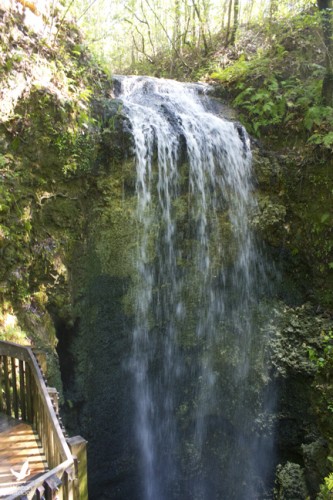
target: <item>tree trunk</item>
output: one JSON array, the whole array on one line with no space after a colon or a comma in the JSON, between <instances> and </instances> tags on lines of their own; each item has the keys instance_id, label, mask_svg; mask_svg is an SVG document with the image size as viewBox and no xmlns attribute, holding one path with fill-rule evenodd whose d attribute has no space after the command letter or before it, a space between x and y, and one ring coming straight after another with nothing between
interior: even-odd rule
<instances>
[{"instance_id":1,"label":"tree trunk","mask_svg":"<svg viewBox=\"0 0 333 500\"><path fill-rule=\"evenodd\" d=\"M200 11L197 3L193 0L192 0L193 6L198 19L199 20L200 34L202 38L204 47L204 54L207 55L209 51L209 46L207 40L205 28L205 24L200 13Z\"/></svg>"},{"instance_id":2,"label":"tree trunk","mask_svg":"<svg viewBox=\"0 0 333 500\"><path fill-rule=\"evenodd\" d=\"M270 25L272 25L274 18L278 8L278 0L270 0L269 17L269 21Z\"/></svg>"},{"instance_id":3,"label":"tree trunk","mask_svg":"<svg viewBox=\"0 0 333 500\"><path fill-rule=\"evenodd\" d=\"M227 27L225 42L225 45L228 46L229 44L230 30L231 22L231 18L232 6L233 0L229 0L228 10Z\"/></svg>"},{"instance_id":4,"label":"tree trunk","mask_svg":"<svg viewBox=\"0 0 333 500\"><path fill-rule=\"evenodd\" d=\"M326 53L325 56L326 71L323 82L322 89L322 99L324 105L333 107L333 15L332 10L333 4L333 0L317 0L317 4L321 15L321 20Z\"/></svg>"},{"instance_id":5,"label":"tree trunk","mask_svg":"<svg viewBox=\"0 0 333 500\"><path fill-rule=\"evenodd\" d=\"M227 8L227 0L225 0L223 4L222 15L222 19L221 26L223 32L225 25L225 19Z\"/></svg>"},{"instance_id":6,"label":"tree trunk","mask_svg":"<svg viewBox=\"0 0 333 500\"><path fill-rule=\"evenodd\" d=\"M252 13L254 5L254 0L251 0L250 5L249 4L248 8L247 25L250 26L251 24Z\"/></svg>"},{"instance_id":7,"label":"tree trunk","mask_svg":"<svg viewBox=\"0 0 333 500\"><path fill-rule=\"evenodd\" d=\"M230 41L230 45L234 45L238 28L239 20L239 0L234 0L233 19L233 25L231 33Z\"/></svg>"},{"instance_id":8,"label":"tree trunk","mask_svg":"<svg viewBox=\"0 0 333 500\"><path fill-rule=\"evenodd\" d=\"M174 5L174 13L173 34L173 46L175 50L176 54L177 52L181 53L181 38L180 34L181 32L180 23L181 25L180 16L180 2L179 0L175 0Z\"/></svg>"}]
</instances>

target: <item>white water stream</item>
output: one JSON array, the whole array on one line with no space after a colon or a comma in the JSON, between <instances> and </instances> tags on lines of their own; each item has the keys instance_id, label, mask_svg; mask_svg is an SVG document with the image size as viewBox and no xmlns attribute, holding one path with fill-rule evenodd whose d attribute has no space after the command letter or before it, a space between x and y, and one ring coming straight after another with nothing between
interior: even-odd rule
<instances>
[{"instance_id":1,"label":"white water stream","mask_svg":"<svg viewBox=\"0 0 333 500\"><path fill-rule=\"evenodd\" d=\"M135 324L129 365L133 379L133 394L136 410L134 425L142 490L137 497L144 500L206 500L223 499L250 500L264 497L266 477L269 473L272 450L272 438L260 430L259 422L271 404L258 377L265 378L264 343L258 324L260 291L265 287L264 265L249 223L249 215L255 206L252 187L251 154L248 138L243 128L208 111L202 86L144 77L119 77L120 98L132 127L136 153L137 230L136 281L133 285L135 296Z\"/></svg>"}]
</instances>

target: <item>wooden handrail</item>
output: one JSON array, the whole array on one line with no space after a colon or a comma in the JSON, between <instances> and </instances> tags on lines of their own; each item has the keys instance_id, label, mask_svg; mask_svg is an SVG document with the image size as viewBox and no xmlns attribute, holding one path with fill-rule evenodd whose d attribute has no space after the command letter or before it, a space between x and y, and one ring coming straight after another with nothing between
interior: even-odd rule
<instances>
[{"instance_id":1,"label":"wooden handrail","mask_svg":"<svg viewBox=\"0 0 333 500\"><path fill-rule=\"evenodd\" d=\"M9 499L20 498L26 495L29 499L47 497L53 498L52 491L61 491L63 499L87 499L87 488L80 488L79 478L84 476L86 484L86 462L82 459L80 465L76 456L72 455L70 448L64 436L56 414L46 385L36 359L31 348L8 342L0 341L0 410L10 416L30 423L39 435L46 457L48 465L51 470L19 489L19 494L11 495ZM82 446L85 450L86 443L82 438L78 437Z\"/></svg>"},{"instance_id":2,"label":"wooden handrail","mask_svg":"<svg viewBox=\"0 0 333 500\"><path fill-rule=\"evenodd\" d=\"M66 489L72 493L72 495L64 495L61 497L65 500L71 498L76 499L81 498L75 494L75 492L74 477L69 477L70 475L68 471L74 472L73 463L73 458L60 464L52 470L46 472L34 480L21 487L13 494L6 497L6 500L15 500L28 497L28 499L43 498L51 479L56 477L62 484L57 483L56 489L58 494L60 489L62 492ZM68 484L70 480L72 484Z\"/></svg>"}]
</instances>

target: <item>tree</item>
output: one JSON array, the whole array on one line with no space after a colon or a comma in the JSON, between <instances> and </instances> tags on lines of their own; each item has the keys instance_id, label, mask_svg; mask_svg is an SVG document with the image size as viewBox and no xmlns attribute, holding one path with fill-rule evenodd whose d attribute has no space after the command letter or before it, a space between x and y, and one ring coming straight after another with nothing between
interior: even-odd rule
<instances>
[{"instance_id":1,"label":"tree","mask_svg":"<svg viewBox=\"0 0 333 500\"><path fill-rule=\"evenodd\" d=\"M230 34L231 20L232 4L233 0L229 0L228 9L227 26L225 42L226 47L228 45L229 41Z\"/></svg>"},{"instance_id":2,"label":"tree","mask_svg":"<svg viewBox=\"0 0 333 500\"><path fill-rule=\"evenodd\" d=\"M234 45L235 44L236 34L238 29L239 19L239 0L234 0L233 17L233 25L231 33L230 41L230 45Z\"/></svg>"},{"instance_id":3,"label":"tree","mask_svg":"<svg viewBox=\"0 0 333 500\"><path fill-rule=\"evenodd\" d=\"M194 10L199 22L200 30L200 34L203 42L205 55L207 55L209 51L209 45L207 40L206 29L206 16L203 17L200 11L200 7L198 3L194 0L192 0L192 5L193 3Z\"/></svg>"},{"instance_id":4,"label":"tree","mask_svg":"<svg viewBox=\"0 0 333 500\"><path fill-rule=\"evenodd\" d=\"M228 11L228 16L226 36L226 46L235 44L236 34L238 29L239 21L239 0L229 0ZM231 28L231 19L233 16L233 24Z\"/></svg>"},{"instance_id":5,"label":"tree","mask_svg":"<svg viewBox=\"0 0 333 500\"><path fill-rule=\"evenodd\" d=\"M270 0L269 15L269 20L270 24L272 24L278 8L278 1L276 0Z\"/></svg>"},{"instance_id":6,"label":"tree","mask_svg":"<svg viewBox=\"0 0 333 500\"><path fill-rule=\"evenodd\" d=\"M317 0L317 4L321 15L321 19L325 49L325 59L326 71L323 82L322 89L322 97L324 105L333 107L333 13L332 15L333 0Z\"/></svg>"}]
</instances>

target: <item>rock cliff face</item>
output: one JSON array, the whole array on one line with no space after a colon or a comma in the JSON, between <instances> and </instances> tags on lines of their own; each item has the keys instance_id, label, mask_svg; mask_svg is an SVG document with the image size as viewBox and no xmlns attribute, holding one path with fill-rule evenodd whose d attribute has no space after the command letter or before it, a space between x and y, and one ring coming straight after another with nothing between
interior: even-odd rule
<instances>
[{"instance_id":1,"label":"rock cliff face","mask_svg":"<svg viewBox=\"0 0 333 500\"><path fill-rule=\"evenodd\" d=\"M85 223L84 209L87 192L94 183L87 179L98 166L101 138L99 128L88 103L90 95L94 92L96 102L109 92L105 77L89 59L83 48L81 38L75 27L62 24L56 14L46 18L18 4L16 9L1 2L0 9L1 52L0 133L0 174L1 178L0 231L1 270L0 279L2 336L8 339L22 341L30 339L34 345L49 349L50 365L57 340L53 315L54 310L58 321L71 322L72 304L70 292L70 262L76 242L80 241ZM59 370L55 367L54 376L59 379Z\"/></svg>"},{"instance_id":2,"label":"rock cliff face","mask_svg":"<svg viewBox=\"0 0 333 500\"><path fill-rule=\"evenodd\" d=\"M29 11L48 34L47 42L38 28L33 28L24 9L12 10L0 3L1 65L0 130L0 336L9 340L30 342L48 353L49 383L64 389L63 410L68 428L85 436L89 442L89 465L91 498L137 498L136 451L127 426L127 416L134 412L130 391L130 378L120 360L130 348L133 323L131 289L137 222L133 215L136 206L135 169L130 128L119 101L112 99L112 84L90 58L75 27L60 22L61 15L49 24ZM333 237L327 214L331 213L333 167L327 158L305 158L295 151L268 152L253 144L253 152L259 207L251 216L251 223L266 245L266 251L276 270L271 277L279 293L274 298L270 352L270 380L266 386L278 388L276 420L277 462L276 497L280 499L315 497L323 476L329 471L327 457L332 453L331 406L331 370L323 371L322 352L330 346L332 329L332 261ZM183 342L192 343L189 331ZM184 216L180 203L179 218Z\"/></svg>"},{"instance_id":3,"label":"rock cliff face","mask_svg":"<svg viewBox=\"0 0 333 500\"><path fill-rule=\"evenodd\" d=\"M126 366L121 362L130 350L133 325L131 286L133 282L133 256L137 226L133 216L136 203L134 162L132 157L95 178L96 185L93 197L94 203L86 213L85 239L77 245L71 271L71 286L75 315L73 326L60 321L58 331L60 357L66 390L66 407L67 422L85 434L90 443L91 490L93 498L137 498L137 483L136 451L128 429L129 416L134 412L129 376ZM311 262L294 255L289 251L287 238L293 241L288 225L295 224L284 198L280 193L286 183L282 164L255 148L254 157L258 180L259 211L253 215L253 223L267 243L267 252L276 266L271 278L278 290L274 303L271 321L270 368L270 382L266 381L267 391L277 391L277 405L275 418L277 451L276 463L281 464L277 470L276 498L289 499L292 491L299 491L299 498L316 497L322 477L330 471L327 459L331 449L328 408L324 397L320 396L318 366L310 353L318 353L316 360L321 356L323 336L332 331L332 318L314 299L314 295L322 292L311 279ZM263 415L262 431L271 426ZM193 340L189 331L185 346L190 347ZM184 412L184 427L188 424ZM216 426L220 420L216 414Z\"/></svg>"}]
</instances>

